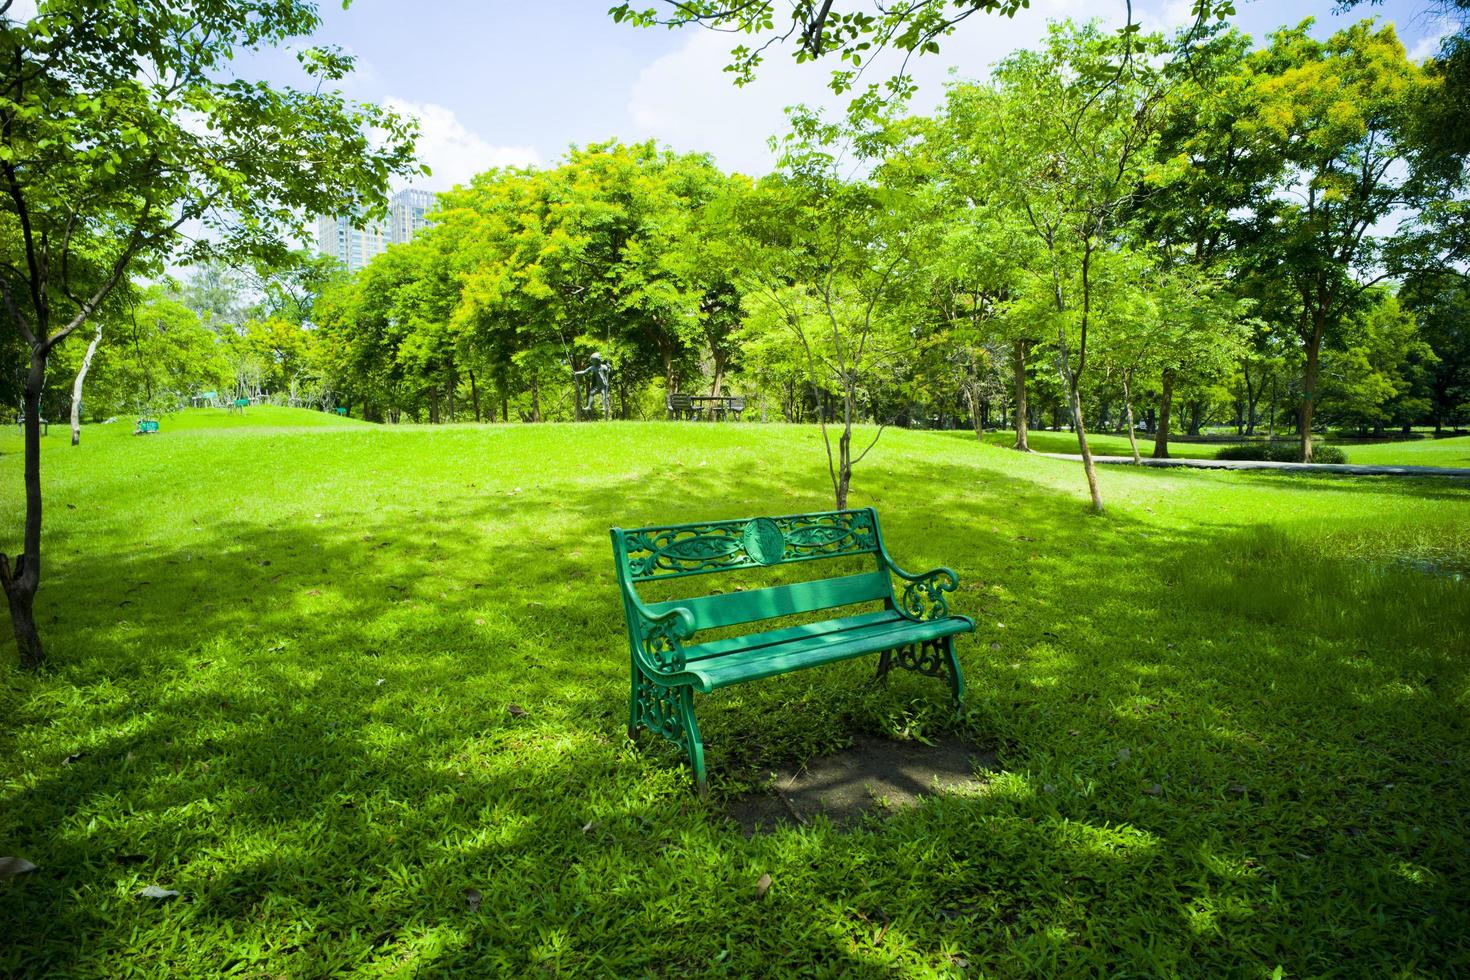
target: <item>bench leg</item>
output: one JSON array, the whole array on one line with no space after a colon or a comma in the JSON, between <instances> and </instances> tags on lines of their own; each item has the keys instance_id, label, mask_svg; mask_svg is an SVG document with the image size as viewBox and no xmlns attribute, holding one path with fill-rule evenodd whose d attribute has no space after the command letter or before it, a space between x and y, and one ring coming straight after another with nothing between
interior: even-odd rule
<instances>
[{"instance_id":1,"label":"bench leg","mask_svg":"<svg viewBox=\"0 0 1470 980\"><path fill-rule=\"evenodd\" d=\"M954 647L954 636L947 636L940 639L924 641L916 645L911 644L881 653L875 680L882 682L894 666L922 674L947 680L957 715L963 710L965 687L963 676Z\"/></svg>"},{"instance_id":2,"label":"bench leg","mask_svg":"<svg viewBox=\"0 0 1470 980\"><path fill-rule=\"evenodd\" d=\"M707 796L708 791L703 742L693 707L693 689L687 686L672 688L654 684L635 664L632 669L632 691L628 732L630 738L634 738L639 728L646 728L662 736L682 748L691 763L700 797Z\"/></svg>"},{"instance_id":3,"label":"bench leg","mask_svg":"<svg viewBox=\"0 0 1470 980\"><path fill-rule=\"evenodd\" d=\"M946 657L950 678L952 693L956 715L962 714L965 698L965 685L963 675L954 647L954 636L949 636L944 639Z\"/></svg>"}]
</instances>

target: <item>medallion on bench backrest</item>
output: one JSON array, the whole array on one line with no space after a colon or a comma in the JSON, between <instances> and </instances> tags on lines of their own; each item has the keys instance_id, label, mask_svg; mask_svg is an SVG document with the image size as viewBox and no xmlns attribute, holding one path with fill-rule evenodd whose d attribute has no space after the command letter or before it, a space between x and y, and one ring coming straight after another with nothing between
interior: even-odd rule
<instances>
[{"instance_id":1,"label":"medallion on bench backrest","mask_svg":"<svg viewBox=\"0 0 1470 980\"><path fill-rule=\"evenodd\" d=\"M646 527L624 531L628 580L643 582L723 571L875 553L878 547L872 510L862 509L803 515L659 527Z\"/></svg>"}]
</instances>

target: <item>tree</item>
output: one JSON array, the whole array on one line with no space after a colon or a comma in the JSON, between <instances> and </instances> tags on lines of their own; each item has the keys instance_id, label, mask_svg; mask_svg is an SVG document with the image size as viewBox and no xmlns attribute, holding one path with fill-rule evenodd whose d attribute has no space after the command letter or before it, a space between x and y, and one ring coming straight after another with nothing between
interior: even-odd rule
<instances>
[{"instance_id":1,"label":"tree","mask_svg":"<svg viewBox=\"0 0 1470 980\"><path fill-rule=\"evenodd\" d=\"M999 66L995 74L998 130L988 152L987 171L999 195L1022 215L1034 245L1025 268L1028 280L1023 290L1030 308L1049 325L1056 340L1056 357L1094 511L1103 511L1101 492L1086 435L1082 391L1088 365L1090 335L1104 322L1097 318L1098 285L1107 265L1115 261L1130 202L1143 185L1162 118L1163 80L1134 49L1159 52L1161 39L1105 36L1094 27L1053 26L1043 52L1017 52Z\"/></svg>"},{"instance_id":2,"label":"tree","mask_svg":"<svg viewBox=\"0 0 1470 980\"><path fill-rule=\"evenodd\" d=\"M806 364L808 382L833 394L839 402L835 413L820 405L819 418L837 510L847 507L853 469L877 443L883 426L861 452L852 448L853 426L861 418L877 366L894 356L900 344L890 315L918 264L912 251L930 217L917 211L918 198L902 180L844 180L838 170L845 153L872 162L889 155L899 134L885 117L855 109L844 125L826 122L818 114L800 107L790 112L792 131L785 139L781 173L765 179L748 203L750 218L746 226L751 245L744 288L758 323L789 332ZM835 444L828 429L829 414L842 422Z\"/></svg>"},{"instance_id":3,"label":"tree","mask_svg":"<svg viewBox=\"0 0 1470 980\"><path fill-rule=\"evenodd\" d=\"M1261 110L1253 124L1285 163L1277 185L1253 203L1260 236L1250 258L1252 274L1279 281L1289 287L1294 307L1288 324L1295 334L1303 361L1299 424L1302 460L1311 461L1314 416L1320 397L1322 353L1361 302L1367 289L1390 274L1382 261L1387 239L1374 230L1402 208L1416 204L1420 187L1408 172L1412 111L1429 85L1423 70L1408 59L1391 26L1376 28L1370 20L1345 28L1323 42L1310 37L1311 21L1273 34L1269 47L1251 56L1248 65Z\"/></svg>"},{"instance_id":4,"label":"tree","mask_svg":"<svg viewBox=\"0 0 1470 980\"><path fill-rule=\"evenodd\" d=\"M391 175L413 172L411 125L387 111L350 102L324 85L341 79L353 65L339 50L303 48L297 56L311 83L306 90L251 81L232 74L231 55L307 35L320 23L315 7L304 0L187 0L165 6L101 0L43 0L35 17L21 24L0 13L0 184L5 204L0 216L0 291L7 316L27 351L25 461L26 519L20 556L0 556L0 572L23 665L34 668L45 658L32 607L41 581L42 504L38 412L49 360L58 345L87 324L112 292L143 262L282 254L285 233L304 234L304 216L378 207ZM203 230L189 239L179 233L187 226Z\"/></svg>"}]
</instances>

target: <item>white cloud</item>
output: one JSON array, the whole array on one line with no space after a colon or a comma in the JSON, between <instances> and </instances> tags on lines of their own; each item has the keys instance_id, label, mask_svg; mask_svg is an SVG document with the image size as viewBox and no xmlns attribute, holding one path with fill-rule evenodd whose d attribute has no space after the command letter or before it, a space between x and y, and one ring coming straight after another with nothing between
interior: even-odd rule
<instances>
[{"instance_id":1,"label":"white cloud","mask_svg":"<svg viewBox=\"0 0 1470 980\"><path fill-rule=\"evenodd\" d=\"M418 120L420 131L417 146L418 157L432 169L432 176L417 178L410 182L415 186L430 190L446 190L458 183L466 183L475 175L493 167L537 165L541 157L533 146L499 146L490 143L464 126L451 109L432 103L418 103L391 97L381 102L385 107Z\"/></svg>"},{"instance_id":2,"label":"white cloud","mask_svg":"<svg viewBox=\"0 0 1470 980\"><path fill-rule=\"evenodd\" d=\"M738 89L724 68L732 45L745 37L690 29L689 38L679 49L652 62L639 74L630 91L628 111L634 133L640 138L654 138L681 151L713 152L722 167L756 175L773 168L776 156L767 149L766 138L785 131L784 107L801 103L839 110L849 98L834 96L826 86L835 59L796 65L789 45L772 46L753 83ZM907 66L920 87L913 104L916 111L928 111L941 100L944 84L953 76L976 78L985 76L992 65L1018 48L1036 45L1045 35L1047 21L1069 17L1081 20L1098 13L1100 8L1083 0L1038 0L1012 18L976 14L941 42L941 54L913 58ZM1145 30L1172 30L1189 20L1190 0L1166 0L1160 4L1134 5L1135 15ZM901 59L889 51L867 69L868 80L880 82L896 71ZM1119 27L1125 6L1118 4L1116 12Z\"/></svg>"},{"instance_id":3,"label":"white cloud","mask_svg":"<svg viewBox=\"0 0 1470 980\"><path fill-rule=\"evenodd\" d=\"M1408 57L1413 61L1420 62L1428 58L1438 55L1444 39L1458 30L1458 26L1450 17L1444 17L1436 21L1426 34L1420 39L1408 53Z\"/></svg>"}]
</instances>

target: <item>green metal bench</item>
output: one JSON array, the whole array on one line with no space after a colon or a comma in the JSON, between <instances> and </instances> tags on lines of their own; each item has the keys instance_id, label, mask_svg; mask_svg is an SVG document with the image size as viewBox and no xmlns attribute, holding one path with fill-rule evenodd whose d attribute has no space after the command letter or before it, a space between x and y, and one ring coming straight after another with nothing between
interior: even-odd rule
<instances>
[{"instance_id":1,"label":"green metal bench","mask_svg":"<svg viewBox=\"0 0 1470 980\"><path fill-rule=\"evenodd\" d=\"M646 728L674 742L689 756L701 795L707 792L704 748L694 711L693 694L870 654L880 654L877 671L880 680L895 666L948 680L956 711L963 705L964 680L954 649L954 636L974 630L972 619L949 614L946 595L958 586L954 572L944 567L913 575L897 566L886 551L876 511L867 509L610 531L633 663L628 736ZM837 558L859 559L865 571L756 589L645 603L636 591L639 585L698 575ZM876 611L848 610L824 621L760 630L771 620L861 605L882 604ZM741 635L693 643L698 631L750 627ZM902 583L902 592L895 594L894 579Z\"/></svg>"}]
</instances>

